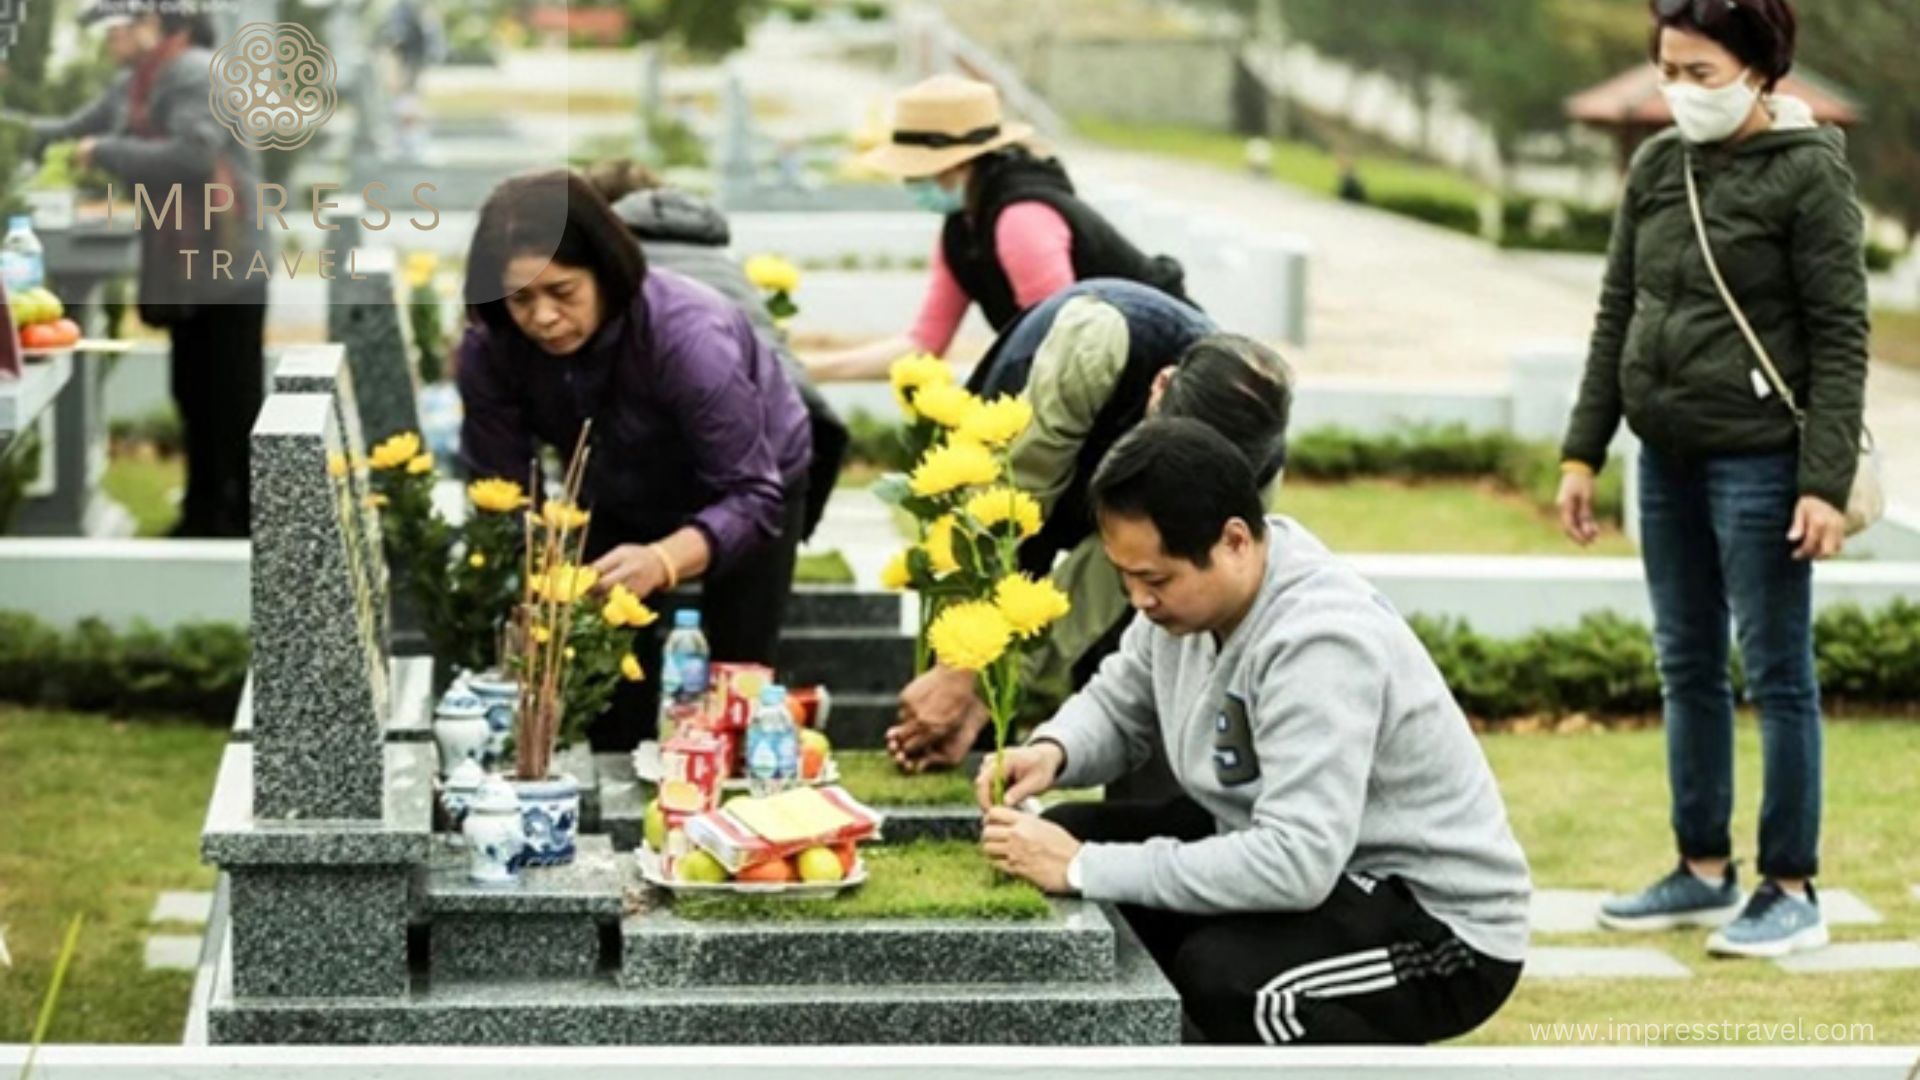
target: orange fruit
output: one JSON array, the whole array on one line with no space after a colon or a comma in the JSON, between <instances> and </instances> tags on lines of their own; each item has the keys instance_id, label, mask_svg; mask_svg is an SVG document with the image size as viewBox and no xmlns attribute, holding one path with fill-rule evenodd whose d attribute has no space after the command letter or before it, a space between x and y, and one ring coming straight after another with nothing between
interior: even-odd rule
<instances>
[{"instance_id":1,"label":"orange fruit","mask_svg":"<svg viewBox=\"0 0 1920 1080\"><path fill-rule=\"evenodd\" d=\"M832 850L840 859L844 874L850 876L853 872L857 857L856 845L852 841L833 845Z\"/></svg>"},{"instance_id":2,"label":"orange fruit","mask_svg":"<svg viewBox=\"0 0 1920 1080\"><path fill-rule=\"evenodd\" d=\"M735 881L753 883L784 883L794 881L798 876L795 867L787 859L775 859L741 870L735 876Z\"/></svg>"}]
</instances>

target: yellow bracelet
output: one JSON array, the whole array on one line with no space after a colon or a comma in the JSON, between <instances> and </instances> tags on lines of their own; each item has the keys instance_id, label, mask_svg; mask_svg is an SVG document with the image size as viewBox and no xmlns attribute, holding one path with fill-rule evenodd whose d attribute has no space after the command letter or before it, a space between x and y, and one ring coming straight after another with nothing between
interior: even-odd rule
<instances>
[{"instance_id":1,"label":"yellow bracelet","mask_svg":"<svg viewBox=\"0 0 1920 1080\"><path fill-rule=\"evenodd\" d=\"M676 588L679 583L679 574L673 562L663 545L659 543L649 544L649 549L659 560L665 572L667 579L665 590L670 591Z\"/></svg>"},{"instance_id":2,"label":"yellow bracelet","mask_svg":"<svg viewBox=\"0 0 1920 1080\"><path fill-rule=\"evenodd\" d=\"M1576 460L1569 460L1561 462L1561 470L1563 474L1572 474L1577 473L1589 476L1594 476L1594 468L1585 462Z\"/></svg>"}]
</instances>

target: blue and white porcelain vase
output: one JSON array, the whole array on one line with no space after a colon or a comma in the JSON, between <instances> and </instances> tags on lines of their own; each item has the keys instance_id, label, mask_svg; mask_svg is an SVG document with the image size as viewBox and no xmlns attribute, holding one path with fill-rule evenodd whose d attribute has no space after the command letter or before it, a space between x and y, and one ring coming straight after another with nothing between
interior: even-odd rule
<instances>
[{"instance_id":1,"label":"blue and white porcelain vase","mask_svg":"<svg viewBox=\"0 0 1920 1080\"><path fill-rule=\"evenodd\" d=\"M462 830L467 840L469 852L469 878L477 884L494 885L516 884L520 879L520 868L527 842L519 800L511 786L502 777L490 776L483 780L470 805Z\"/></svg>"},{"instance_id":2,"label":"blue and white porcelain vase","mask_svg":"<svg viewBox=\"0 0 1920 1080\"><path fill-rule=\"evenodd\" d=\"M489 728L489 739L484 764L494 768L505 760L509 740L512 735L519 696L519 683L497 672L474 675L468 680L467 691L486 705L485 715Z\"/></svg>"},{"instance_id":3,"label":"blue and white porcelain vase","mask_svg":"<svg viewBox=\"0 0 1920 1080\"><path fill-rule=\"evenodd\" d=\"M455 832L461 832L466 818L480 788L486 780L486 773L475 760L461 760L445 779L441 793L441 801L450 829Z\"/></svg>"},{"instance_id":4,"label":"blue and white porcelain vase","mask_svg":"<svg viewBox=\"0 0 1920 1080\"><path fill-rule=\"evenodd\" d=\"M450 692L436 707L433 722L433 735L439 749L440 772L443 777L451 776L463 761L471 762L477 767L485 766L492 737L488 703L476 695L466 692Z\"/></svg>"},{"instance_id":5,"label":"blue and white porcelain vase","mask_svg":"<svg viewBox=\"0 0 1920 1080\"><path fill-rule=\"evenodd\" d=\"M575 856L580 803L579 784L571 775L561 774L542 781L510 780L518 796L526 845L520 864L527 866L552 866L570 864Z\"/></svg>"}]
</instances>

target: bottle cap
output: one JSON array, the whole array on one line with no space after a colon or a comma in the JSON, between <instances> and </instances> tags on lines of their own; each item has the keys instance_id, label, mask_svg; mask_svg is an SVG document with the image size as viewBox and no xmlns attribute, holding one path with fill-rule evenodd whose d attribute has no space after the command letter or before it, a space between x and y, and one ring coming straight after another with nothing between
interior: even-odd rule
<instances>
[{"instance_id":1,"label":"bottle cap","mask_svg":"<svg viewBox=\"0 0 1920 1080\"><path fill-rule=\"evenodd\" d=\"M675 611L674 624L676 628L699 628L701 624L701 614L698 609L688 608L682 608Z\"/></svg>"}]
</instances>

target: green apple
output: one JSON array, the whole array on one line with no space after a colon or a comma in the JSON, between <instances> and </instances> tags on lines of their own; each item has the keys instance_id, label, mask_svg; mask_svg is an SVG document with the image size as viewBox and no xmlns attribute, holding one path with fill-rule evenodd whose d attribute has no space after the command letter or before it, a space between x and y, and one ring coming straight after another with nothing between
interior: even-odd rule
<instances>
[{"instance_id":1,"label":"green apple","mask_svg":"<svg viewBox=\"0 0 1920 1080\"><path fill-rule=\"evenodd\" d=\"M831 848L818 846L803 851L796 859L797 873L803 882L815 883L834 882L842 880L846 872L840 858Z\"/></svg>"},{"instance_id":2,"label":"green apple","mask_svg":"<svg viewBox=\"0 0 1920 1080\"><path fill-rule=\"evenodd\" d=\"M657 852L664 852L667 836L667 825L658 798L654 798L646 807L643 822L643 836L648 847Z\"/></svg>"},{"instance_id":3,"label":"green apple","mask_svg":"<svg viewBox=\"0 0 1920 1080\"><path fill-rule=\"evenodd\" d=\"M722 883L729 879L725 869L713 855L703 850L696 850L681 858L675 863L675 875L678 880L685 882L712 883Z\"/></svg>"}]
</instances>

